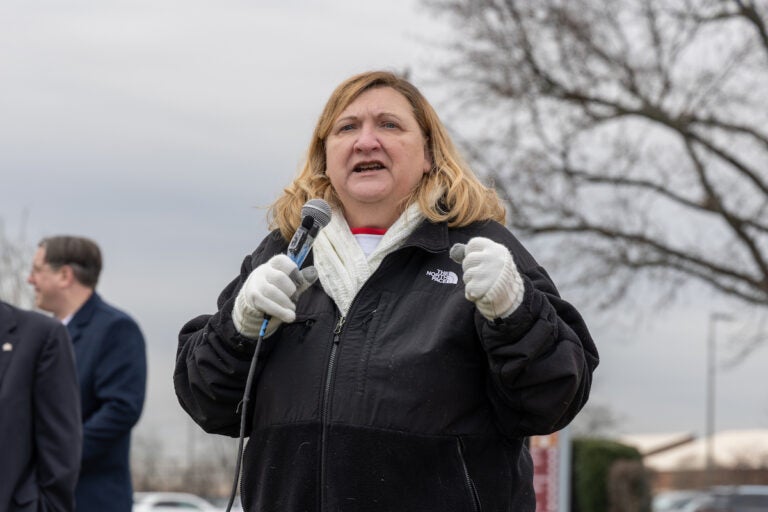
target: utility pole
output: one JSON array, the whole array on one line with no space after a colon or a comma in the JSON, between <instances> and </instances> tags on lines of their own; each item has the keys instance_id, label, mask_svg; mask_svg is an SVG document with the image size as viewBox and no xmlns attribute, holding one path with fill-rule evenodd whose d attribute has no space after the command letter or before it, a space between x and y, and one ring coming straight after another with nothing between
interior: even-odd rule
<instances>
[{"instance_id":1,"label":"utility pole","mask_svg":"<svg viewBox=\"0 0 768 512\"><path fill-rule=\"evenodd\" d=\"M709 484L714 484L715 467L714 454L715 420L716 400L716 325L718 321L728 322L733 320L732 316L725 313L711 312L709 318L707 348L707 386L706 409L706 468Z\"/></svg>"}]
</instances>

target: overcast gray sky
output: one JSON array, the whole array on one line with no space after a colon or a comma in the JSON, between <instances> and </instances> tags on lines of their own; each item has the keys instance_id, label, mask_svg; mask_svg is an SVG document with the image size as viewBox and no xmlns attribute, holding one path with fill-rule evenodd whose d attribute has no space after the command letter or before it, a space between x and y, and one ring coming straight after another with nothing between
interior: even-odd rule
<instances>
[{"instance_id":1,"label":"overcast gray sky","mask_svg":"<svg viewBox=\"0 0 768 512\"><path fill-rule=\"evenodd\" d=\"M10 234L17 233L26 212L25 234L32 244L45 235L68 233L90 236L101 244L106 262L99 290L105 299L130 312L140 323L147 339L150 369L149 396L138 434L178 439L188 421L177 405L171 383L177 333L182 324L195 315L213 311L219 290L237 274L241 260L265 235L264 209L297 171L319 112L335 85L352 74L373 68L410 69L412 79L441 111L435 66L441 56L427 41L439 42L450 30L412 0L365 2L357 0L204 1L200 0L107 0L103 1L5 0L0 7L0 213ZM587 312L602 358L593 389L593 402L610 406L623 420L621 431L632 433L680 431L703 433L705 413L705 348L708 312L720 308L706 291L691 292L680 305L662 312L641 307L619 309L606 316ZM718 375L718 428L768 428L768 391L763 373L768 366L768 349L762 348L745 364ZM734 328L720 323L717 336L724 344Z\"/></svg>"}]
</instances>

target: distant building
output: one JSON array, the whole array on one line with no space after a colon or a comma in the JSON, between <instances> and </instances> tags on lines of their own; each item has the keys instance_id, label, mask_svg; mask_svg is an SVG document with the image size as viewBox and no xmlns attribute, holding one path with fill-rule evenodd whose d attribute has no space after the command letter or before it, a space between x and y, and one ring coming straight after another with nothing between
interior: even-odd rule
<instances>
[{"instance_id":1,"label":"distant building","mask_svg":"<svg viewBox=\"0 0 768 512\"><path fill-rule=\"evenodd\" d=\"M730 430L716 433L711 440L688 433L677 433L630 435L622 436L619 440L638 449L644 456L644 466L653 473L652 487L654 491L673 489L693 489L707 487L711 485L746 484L768 484L768 429L752 429L748 430ZM708 467L708 454L711 450L712 468Z\"/></svg>"}]
</instances>

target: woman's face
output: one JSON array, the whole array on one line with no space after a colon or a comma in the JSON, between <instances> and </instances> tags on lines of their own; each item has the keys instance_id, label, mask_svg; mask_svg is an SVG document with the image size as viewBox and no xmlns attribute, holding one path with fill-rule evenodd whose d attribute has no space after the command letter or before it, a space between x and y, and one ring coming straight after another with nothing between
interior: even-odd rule
<instances>
[{"instance_id":1,"label":"woman's face","mask_svg":"<svg viewBox=\"0 0 768 512\"><path fill-rule=\"evenodd\" d=\"M426 141L414 116L409 102L402 94L389 87L379 87L365 91L340 113L326 139L326 173L344 207L347 220L352 227L383 223L388 225L375 227L389 227L400 214L400 201L409 195L424 174L429 172L431 164L426 147Z\"/></svg>"}]
</instances>

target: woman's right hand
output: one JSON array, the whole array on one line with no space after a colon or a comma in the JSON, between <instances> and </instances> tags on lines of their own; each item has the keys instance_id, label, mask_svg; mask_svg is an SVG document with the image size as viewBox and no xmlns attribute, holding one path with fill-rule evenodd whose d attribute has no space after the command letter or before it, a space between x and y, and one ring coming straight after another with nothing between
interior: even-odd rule
<instances>
[{"instance_id":1,"label":"woman's right hand","mask_svg":"<svg viewBox=\"0 0 768 512\"><path fill-rule=\"evenodd\" d=\"M283 321L289 323L295 320L296 301L299 295L318 279L315 267L308 267L300 271L294 262L286 254L278 254L252 271L246 280L236 298L232 316L235 327L242 335L252 338L257 338L266 314L270 317L266 335L272 334Z\"/></svg>"}]
</instances>

